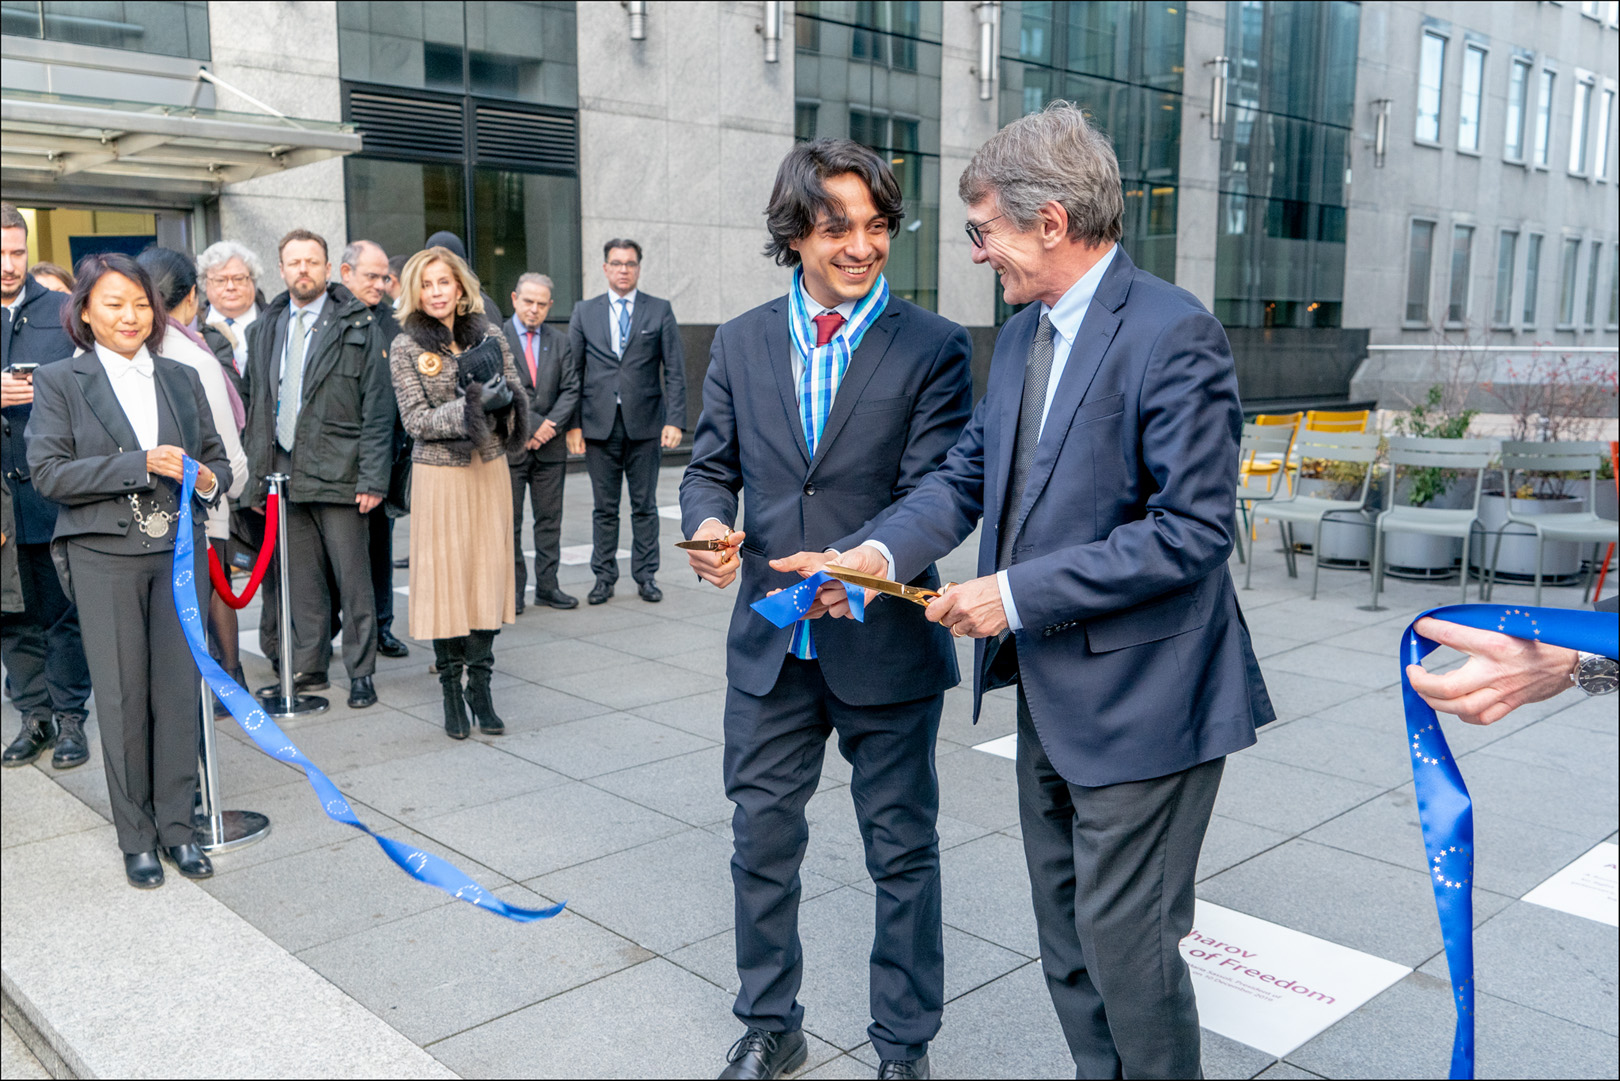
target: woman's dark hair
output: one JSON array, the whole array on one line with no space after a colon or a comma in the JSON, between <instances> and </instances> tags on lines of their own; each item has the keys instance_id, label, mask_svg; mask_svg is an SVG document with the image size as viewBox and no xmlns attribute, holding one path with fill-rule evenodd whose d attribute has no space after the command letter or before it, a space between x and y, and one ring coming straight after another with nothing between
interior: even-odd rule
<instances>
[{"instance_id":1,"label":"woman's dark hair","mask_svg":"<svg viewBox=\"0 0 1620 1081\"><path fill-rule=\"evenodd\" d=\"M811 234L824 212L834 222L843 220L844 209L826 189L824 181L845 174L854 174L864 182L879 213L887 219L889 235L896 235L904 216L902 190L888 165L870 148L847 139L823 138L795 145L779 167L766 214L770 238L764 250L780 266L799 266L801 256L788 245Z\"/></svg>"},{"instance_id":2,"label":"woman's dark hair","mask_svg":"<svg viewBox=\"0 0 1620 1081\"><path fill-rule=\"evenodd\" d=\"M148 272L159 295L162 299L166 310L171 310L181 304L197 285L198 277L195 262L188 256L175 250L154 246L146 249L137 257L136 263Z\"/></svg>"},{"instance_id":3,"label":"woman's dark hair","mask_svg":"<svg viewBox=\"0 0 1620 1081\"><path fill-rule=\"evenodd\" d=\"M91 294L101 279L110 274L120 275L142 288L152 309L152 326L144 344L152 354L156 353L166 331L167 310L153 283L151 275L132 257L119 253L98 253L83 257L75 269L76 282L69 301L70 313L65 329L75 345L87 352L93 352L96 343L92 332L83 319Z\"/></svg>"}]
</instances>

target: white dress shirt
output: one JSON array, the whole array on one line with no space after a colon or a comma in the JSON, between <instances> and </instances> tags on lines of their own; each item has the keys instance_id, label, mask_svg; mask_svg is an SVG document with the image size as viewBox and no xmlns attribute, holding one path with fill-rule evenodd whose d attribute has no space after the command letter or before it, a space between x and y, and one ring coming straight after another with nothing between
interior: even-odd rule
<instances>
[{"instance_id":1,"label":"white dress shirt","mask_svg":"<svg viewBox=\"0 0 1620 1081\"><path fill-rule=\"evenodd\" d=\"M98 342L95 347L95 354L105 370L120 406L129 421L141 450L150 450L159 445L159 424L153 360L145 345L141 346L133 358L127 359L104 347Z\"/></svg>"},{"instance_id":2,"label":"white dress shirt","mask_svg":"<svg viewBox=\"0 0 1620 1081\"><path fill-rule=\"evenodd\" d=\"M1049 318L1052 326L1053 359L1045 394L1040 428L1037 443L1044 434L1044 426L1074 344L1099 284L1118 251L1116 244L1066 291L1055 305L1042 304L1040 314ZM996 579L1009 631L1022 630L1022 625L1010 587L1008 571L997 571ZM881 542L867 541L869 545L878 550L889 564L886 576L892 577L893 558L891 552Z\"/></svg>"},{"instance_id":3,"label":"white dress shirt","mask_svg":"<svg viewBox=\"0 0 1620 1081\"><path fill-rule=\"evenodd\" d=\"M316 324L319 320L328 296L323 288L308 305L301 307L294 301L289 305L288 320L288 338L284 341L278 370L280 378L285 378L286 370L287 345L290 341L293 324L292 320L301 312L304 319L304 333L305 337L303 358L306 367L310 360L309 348Z\"/></svg>"},{"instance_id":4,"label":"white dress shirt","mask_svg":"<svg viewBox=\"0 0 1620 1081\"><path fill-rule=\"evenodd\" d=\"M259 317L260 312L255 302L241 317L228 318L215 309L210 309L208 323L227 330L233 345L234 365L239 375L246 371L247 345L246 333L249 326Z\"/></svg>"},{"instance_id":5,"label":"white dress shirt","mask_svg":"<svg viewBox=\"0 0 1620 1081\"><path fill-rule=\"evenodd\" d=\"M619 335L621 302L626 302L630 319L633 320L638 290L634 289L621 297L610 286L608 290L609 304L609 318L610 344L614 353L622 355L623 347Z\"/></svg>"}]
</instances>

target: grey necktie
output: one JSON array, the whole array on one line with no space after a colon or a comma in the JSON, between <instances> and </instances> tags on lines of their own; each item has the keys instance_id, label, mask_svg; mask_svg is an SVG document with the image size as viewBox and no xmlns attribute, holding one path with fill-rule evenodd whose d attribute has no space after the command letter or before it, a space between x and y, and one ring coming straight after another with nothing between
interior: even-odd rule
<instances>
[{"instance_id":1,"label":"grey necktie","mask_svg":"<svg viewBox=\"0 0 1620 1081\"><path fill-rule=\"evenodd\" d=\"M1037 449L1054 354L1050 316L1042 315L1027 356L1022 400L1006 499L1004 503L998 547L997 570L1005 569L1011 564L1013 542L1020 507L1031 465Z\"/></svg>"},{"instance_id":2,"label":"grey necktie","mask_svg":"<svg viewBox=\"0 0 1620 1081\"><path fill-rule=\"evenodd\" d=\"M305 351L304 311L300 310L293 313L287 341L286 360L279 390L276 430L277 441L284 450L292 452L298 415L301 405L301 390Z\"/></svg>"}]
</instances>

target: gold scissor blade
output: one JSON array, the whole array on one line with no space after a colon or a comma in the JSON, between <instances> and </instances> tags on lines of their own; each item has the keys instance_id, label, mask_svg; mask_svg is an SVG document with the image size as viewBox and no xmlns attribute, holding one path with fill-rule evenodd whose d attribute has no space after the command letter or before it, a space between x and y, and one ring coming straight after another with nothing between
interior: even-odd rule
<instances>
[{"instance_id":1,"label":"gold scissor blade","mask_svg":"<svg viewBox=\"0 0 1620 1081\"><path fill-rule=\"evenodd\" d=\"M835 565L826 565L823 569L828 575L847 584L867 588L898 597L925 606L940 594L934 591L904 584L885 578L839 567Z\"/></svg>"},{"instance_id":2,"label":"gold scissor blade","mask_svg":"<svg viewBox=\"0 0 1620 1081\"><path fill-rule=\"evenodd\" d=\"M718 539L699 539L697 540L683 540L675 543L676 547L689 550L710 551L728 551L731 546Z\"/></svg>"}]
</instances>

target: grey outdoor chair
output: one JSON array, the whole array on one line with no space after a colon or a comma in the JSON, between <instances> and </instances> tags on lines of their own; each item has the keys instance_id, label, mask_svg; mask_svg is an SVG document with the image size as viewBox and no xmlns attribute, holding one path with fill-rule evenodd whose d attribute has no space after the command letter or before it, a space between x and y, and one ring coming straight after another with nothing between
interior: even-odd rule
<instances>
[{"instance_id":1,"label":"grey outdoor chair","mask_svg":"<svg viewBox=\"0 0 1620 1081\"><path fill-rule=\"evenodd\" d=\"M1375 522L1371 606L1376 609L1384 572L1384 538L1387 533L1399 532L1458 538L1462 540L1461 603L1466 603L1468 584L1468 552L1473 531L1480 525L1477 518L1484 474L1497 453L1498 441L1438 438L1390 437L1388 459L1390 471L1384 490L1384 507ZM1471 497L1463 508L1438 508L1396 503L1396 491L1400 484L1401 470L1427 468L1474 472Z\"/></svg>"},{"instance_id":2,"label":"grey outdoor chair","mask_svg":"<svg viewBox=\"0 0 1620 1081\"><path fill-rule=\"evenodd\" d=\"M1294 438L1295 428L1291 426L1244 423L1240 435L1240 466L1237 490L1237 502L1241 520L1240 536L1236 537L1236 548L1240 561L1248 561L1244 551L1244 539L1250 535L1250 515L1255 505L1273 500L1280 494L1287 471L1289 450ZM1277 463L1264 471L1256 471L1250 468L1256 461Z\"/></svg>"},{"instance_id":3,"label":"grey outdoor chair","mask_svg":"<svg viewBox=\"0 0 1620 1081\"><path fill-rule=\"evenodd\" d=\"M1609 447L1604 444L1593 442L1502 442L1500 459L1507 510L1507 522L1497 533L1489 570L1482 587L1483 599L1489 600L1494 588L1503 535L1511 528L1518 527L1517 532L1527 530L1535 534L1536 568L1534 578L1534 605L1541 605L1543 580L1543 549L1546 541L1570 541L1595 546L1590 568L1597 564L1599 546L1620 541L1620 523L1598 517L1595 512L1598 474ZM1586 472L1587 510L1579 513L1530 516L1516 513L1513 508L1514 474L1526 472ZM1589 589L1592 572L1589 568L1587 575Z\"/></svg>"},{"instance_id":4,"label":"grey outdoor chair","mask_svg":"<svg viewBox=\"0 0 1620 1081\"><path fill-rule=\"evenodd\" d=\"M1323 522L1331 515L1359 514L1365 506L1379 450L1380 435L1375 434L1316 432L1306 430L1299 433L1294 444L1292 496L1275 499L1255 508L1255 517L1279 522L1289 577L1298 577L1294 548L1293 527L1296 522L1314 525L1312 601L1317 598L1320 566ZM1354 498L1336 499L1301 495L1301 471L1307 460L1364 464L1364 475ZM1252 557L1246 570L1245 589L1249 588L1253 562Z\"/></svg>"}]
</instances>

